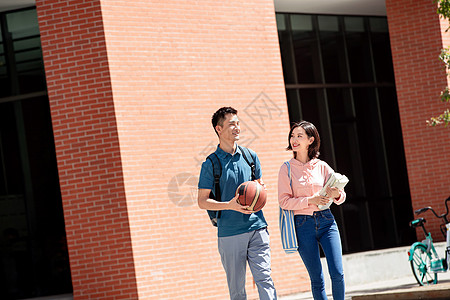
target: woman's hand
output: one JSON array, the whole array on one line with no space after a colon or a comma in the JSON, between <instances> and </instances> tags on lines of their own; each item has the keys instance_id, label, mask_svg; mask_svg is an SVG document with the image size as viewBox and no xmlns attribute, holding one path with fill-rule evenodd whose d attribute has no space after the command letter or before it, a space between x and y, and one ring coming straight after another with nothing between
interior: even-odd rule
<instances>
[{"instance_id":1,"label":"woman's hand","mask_svg":"<svg viewBox=\"0 0 450 300\"><path fill-rule=\"evenodd\" d=\"M326 205L331 200L327 197L318 195L319 194L317 194L313 196L308 198L308 203L318 205Z\"/></svg>"},{"instance_id":2,"label":"woman's hand","mask_svg":"<svg viewBox=\"0 0 450 300\"><path fill-rule=\"evenodd\" d=\"M340 193L338 188L334 187L332 187L332 188L328 186L326 189L327 196L330 198L331 198L335 199L340 197Z\"/></svg>"}]
</instances>

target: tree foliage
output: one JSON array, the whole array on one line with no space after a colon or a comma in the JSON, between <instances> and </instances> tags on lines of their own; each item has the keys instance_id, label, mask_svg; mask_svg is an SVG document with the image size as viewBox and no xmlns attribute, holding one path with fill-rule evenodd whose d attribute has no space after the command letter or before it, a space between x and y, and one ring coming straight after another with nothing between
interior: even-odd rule
<instances>
[{"instance_id":1,"label":"tree foliage","mask_svg":"<svg viewBox=\"0 0 450 300\"><path fill-rule=\"evenodd\" d=\"M447 108L443 113L436 117L433 117L427 120L428 125L432 126L443 125L447 126L450 122L450 110ZM450 0L433 0L434 3L438 3L437 13L444 19L450 21ZM450 50L448 47L442 49L439 58L444 63L446 71L448 77L450 74ZM448 103L450 102L450 91L448 85L441 93L440 101ZM446 33L450 29L450 25L446 30Z\"/></svg>"}]
</instances>

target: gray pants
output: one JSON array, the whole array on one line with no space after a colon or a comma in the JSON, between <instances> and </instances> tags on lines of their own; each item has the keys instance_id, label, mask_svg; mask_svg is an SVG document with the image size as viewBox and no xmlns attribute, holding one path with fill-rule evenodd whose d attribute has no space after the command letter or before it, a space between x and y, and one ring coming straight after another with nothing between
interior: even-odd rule
<instances>
[{"instance_id":1,"label":"gray pants","mask_svg":"<svg viewBox=\"0 0 450 300\"><path fill-rule=\"evenodd\" d=\"M247 299L245 287L246 271L246 262L248 261L249 266L258 289L259 297L262 300L270 300L277 299L276 293L271 275L271 262L269 240L269 235L267 229L263 228L258 230L233 236L223 237L219 237L218 242L218 247L224 269L226 273L230 296L230 300L243 300Z\"/></svg>"}]
</instances>

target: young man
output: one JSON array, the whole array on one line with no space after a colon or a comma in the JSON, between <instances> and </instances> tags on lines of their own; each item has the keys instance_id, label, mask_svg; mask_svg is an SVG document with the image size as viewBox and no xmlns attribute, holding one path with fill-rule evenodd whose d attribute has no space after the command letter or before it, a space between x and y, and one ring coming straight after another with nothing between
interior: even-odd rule
<instances>
[{"instance_id":1,"label":"young man","mask_svg":"<svg viewBox=\"0 0 450 300\"><path fill-rule=\"evenodd\" d=\"M266 222L262 211L254 212L247 210L247 206L242 206L237 202L236 189L241 183L251 180L251 168L244 158L236 143L239 139L240 127L236 109L229 107L223 107L213 114L212 121L213 127L219 138L219 144L215 152L220 161L222 168L220 180L221 203L208 197L214 188L213 166L208 158L202 165L198 186L198 204L201 209L220 211L220 216L218 220L218 247L224 269L226 273L230 296L231 300L240 300L247 299L245 288L246 261L248 261L254 279L258 289L260 299L276 299L276 293L271 275L271 268L269 238ZM255 151L249 150L246 154L250 153L255 164L255 172L256 180L262 184L260 163Z\"/></svg>"}]
</instances>

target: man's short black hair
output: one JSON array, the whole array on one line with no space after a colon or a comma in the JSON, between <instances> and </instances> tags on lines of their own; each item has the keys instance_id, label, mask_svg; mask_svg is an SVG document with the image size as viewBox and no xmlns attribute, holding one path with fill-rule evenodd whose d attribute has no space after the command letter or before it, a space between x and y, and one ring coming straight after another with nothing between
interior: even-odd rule
<instances>
[{"instance_id":1,"label":"man's short black hair","mask_svg":"<svg viewBox=\"0 0 450 300\"><path fill-rule=\"evenodd\" d=\"M222 107L215 112L212 117L212 125L217 135L216 126L218 125L223 126L223 122L225 119L227 114L231 114L235 115L239 112L237 110L231 107Z\"/></svg>"}]
</instances>

